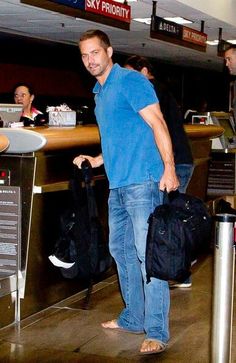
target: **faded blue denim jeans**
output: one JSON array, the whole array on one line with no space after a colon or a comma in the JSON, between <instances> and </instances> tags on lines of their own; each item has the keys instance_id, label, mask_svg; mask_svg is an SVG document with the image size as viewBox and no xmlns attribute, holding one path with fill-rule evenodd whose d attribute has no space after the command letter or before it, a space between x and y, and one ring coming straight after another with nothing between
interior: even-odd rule
<instances>
[{"instance_id":1,"label":"faded blue denim jeans","mask_svg":"<svg viewBox=\"0 0 236 363\"><path fill-rule=\"evenodd\" d=\"M116 261L121 291L125 306L119 316L117 321L119 326L134 332L145 332L148 338L154 338L166 344L169 339L169 313L170 299L168 282L158 279L152 278L150 283L146 284L145 256L146 244L146 240L148 225L147 221L150 214L157 205L161 204L163 196L159 189L159 184L153 181L149 181L143 184L135 184L128 186L110 190L109 201L109 218L110 238L109 242L111 254Z\"/></svg>"},{"instance_id":2,"label":"faded blue denim jeans","mask_svg":"<svg viewBox=\"0 0 236 363\"><path fill-rule=\"evenodd\" d=\"M179 180L180 184L179 188L178 189L181 193L185 193L192 176L194 169L194 165L190 164L176 164L175 166L176 174Z\"/></svg>"}]
</instances>

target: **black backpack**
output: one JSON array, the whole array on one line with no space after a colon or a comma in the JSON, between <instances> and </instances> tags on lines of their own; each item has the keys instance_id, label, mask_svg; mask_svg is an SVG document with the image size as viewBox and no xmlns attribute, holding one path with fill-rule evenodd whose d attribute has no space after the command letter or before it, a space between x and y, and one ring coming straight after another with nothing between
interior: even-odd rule
<instances>
[{"instance_id":1,"label":"black backpack","mask_svg":"<svg viewBox=\"0 0 236 363\"><path fill-rule=\"evenodd\" d=\"M98 216L97 208L92 181L93 179L92 169L90 164L87 159L81 166L81 170L76 167L74 169L74 176L70 182L70 188L72 195L72 202L70 208L64 211L60 217L60 234L55 244L53 253L49 258L54 265L58 266L63 277L70 279L80 279L87 280L90 285L95 278L108 270L112 264L112 258L109 252L108 244L105 240L103 228ZM83 182L85 187L82 187L82 180Z\"/></svg>"},{"instance_id":2,"label":"black backpack","mask_svg":"<svg viewBox=\"0 0 236 363\"><path fill-rule=\"evenodd\" d=\"M211 218L204 203L200 198L177 192L169 193L168 202L155 208L154 212L150 216L148 221L149 225L147 238L146 253L146 262L147 282L149 282L151 277L155 277L162 280L171 280L181 282L185 281L190 275L191 263L209 244L211 233Z\"/></svg>"}]
</instances>

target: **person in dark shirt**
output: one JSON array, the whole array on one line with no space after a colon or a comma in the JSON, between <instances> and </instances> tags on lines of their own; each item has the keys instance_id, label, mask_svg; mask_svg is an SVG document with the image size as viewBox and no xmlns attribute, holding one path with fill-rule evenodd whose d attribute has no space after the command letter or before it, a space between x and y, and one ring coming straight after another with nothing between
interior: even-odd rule
<instances>
[{"instance_id":1,"label":"person in dark shirt","mask_svg":"<svg viewBox=\"0 0 236 363\"><path fill-rule=\"evenodd\" d=\"M148 78L153 85L159 100L162 113L167 124L172 143L174 153L176 173L180 181L179 191L185 193L194 169L193 160L190 146L183 125L184 121L178 106L177 102L174 97L165 85L157 80L154 76L152 66L146 58L137 55L133 55L126 60L124 66L126 68L138 71ZM182 283L178 283L170 285L172 287L191 287L192 284L191 277Z\"/></svg>"},{"instance_id":2,"label":"person in dark shirt","mask_svg":"<svg viewBox=\"0 0 236 363\"><path fill-rule=\"evenodd\" d=\"M230 45L225 52L224 59L225 57L226 67L228 68L229 72L232 76L236 76L236 45L234 44L235 45ZM232 96L232 109L234 116L234 120L236 124L236 80L234 77L234 79L232 82L233 95Z\"/></svg>"},{"instance_id":3,"label":"person in dark shirt","mask_svg":"<svg viewBox=\"0 0 236 363\"><path fill-rule=\"evenodd\" d=\"M47 121L44 116L42 112L37 109L33 106L33 103L35 96L32 86L28 83L20 82L20 83L15 84L13 93L14 95L14 100L16 104L22 104L23 108L23 110L20 121L23 122L24 126L33 126L31 125L39 126L45 124Z\"/></svg>"}]
</instances>

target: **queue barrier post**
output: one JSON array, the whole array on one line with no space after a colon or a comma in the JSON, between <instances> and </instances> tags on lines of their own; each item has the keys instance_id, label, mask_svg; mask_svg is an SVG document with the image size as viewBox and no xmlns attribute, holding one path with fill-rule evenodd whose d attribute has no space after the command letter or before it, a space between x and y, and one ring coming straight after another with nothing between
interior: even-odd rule
<instances>
[{"instance_id":1,"label":"queue barrier post","mask_svg":"<svg viewBox=\"0 0 236 363\"><path fill-rule=\"evenodd\" d=\"M236 215L228 214L217 214L215 217L215 233L214 260L213 296L212 324L211 345L211 363L231 363L232 330L233 310L234 275L235 255L235 227Z\"/></svg>"}]
</instances>

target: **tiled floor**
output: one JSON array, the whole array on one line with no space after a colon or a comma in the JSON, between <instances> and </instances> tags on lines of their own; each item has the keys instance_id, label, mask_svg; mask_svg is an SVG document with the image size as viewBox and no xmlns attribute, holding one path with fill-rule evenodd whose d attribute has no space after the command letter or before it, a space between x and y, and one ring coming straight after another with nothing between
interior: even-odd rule
<instances>
[{"instance_id":1,"label":"tiled floor","mask_svg":"<svg viewBox=\"0 0 236 363\"><path fill-rule=\"evenodd\" d=\"M208 255L199 260L193 268L193 287L186 289L171 289L171 301L170 324L171 338L167 350L159 355L142 356L137 352L144 336L105 330L99 325L102 321L116 317L122 306L122 302L120 296L115 275L95 287L88 310L83 309L83 292L76 295L55 305L44 311L22 321L20 327L11 326L0 330L0 362L44 363L70 363L81 362L85 363L136 362L193 363L210 363L211 312L212 294L212 256ZM234 318L232 353L232 363L236 361L235 337L236 329L236 321Z\"/></svg>"}]
</instances>

